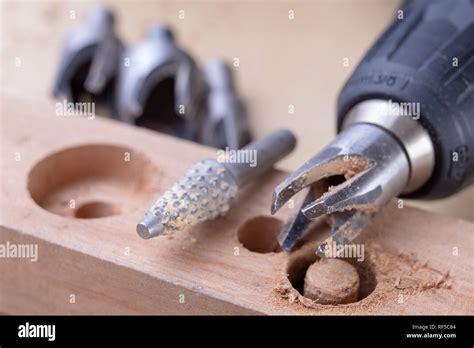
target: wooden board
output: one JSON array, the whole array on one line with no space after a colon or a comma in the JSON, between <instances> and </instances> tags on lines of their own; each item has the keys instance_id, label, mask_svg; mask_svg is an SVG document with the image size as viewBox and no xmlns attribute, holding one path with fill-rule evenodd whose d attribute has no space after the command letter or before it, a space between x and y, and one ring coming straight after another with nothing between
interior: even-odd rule
<instances>
[{"instance_id":1,"label":"wooden board","mask_svg":"<svg viewBox=\"0 0 474 348\"><path fill-rule=\"evenodd\" d=\"M277 252L264 253L252 252L239 242L238 231L267 231L274 238L282 222L296 210L287 206L275 218L255 218L260 216L268 217L272 190L285 176L285 172L273 171L244 190L236 205L226 217L168 236L143 241L136 234L135 225L157 193L163 192L192 164L203 158L216 158L215 150L145 130L98 118L91 120L76 116L56 116L54 102L3 96L1 103L1 159L0 244L32 244L38 246L38 260L0 258L0 312L14 314L60 313L65 314L358 314L474 314L474 284L472 272L474 252L473 224L407 207L400 209L394 204L386 208L365 231L359 242L365 246L366 260L357 266L365 279L364 298L355 303L336 306L317 305L304 298L292 287L286 272L297 288L299 276L308 261L314 259L314 243L328 230L324 223L317 228L306 244L293 253ZM89 215L111 213L116 215L96 219L75 218L80 208L89 205L81 214Z\"/></svg>"},{"instance_id":2,"label":"wooden board","mask_svg":"<svg viewBox=\"0 0 474 348\"><path fill-rule=\"evenodd\" d=\"M296 169L330 141L335 135L336 100L341 88L365 53L381 33L392 21L403 1L397 0L354 0L232 1L197 0L189 1L150 1L107 0L103 1L116 15L116 30L128 48L143 39L152 23L164 23L170 25L178 43L194 57L200 66L212 59L221 58L232 64L235 58L239 59L239 66L232 66L238 90L248 110L251 130L255 137L260 137L276 128L290 128L299 138L299 143L294 152L279 163L278 167L291 171ZM51 97L51 90L60 59L62 44L66 33L82 23L93 5L91 1L26 0L18 1L0 0L0 16L2 24L0 34L0 58L3 69L0 75L0 89L45 99ZM474 221L474 185L462 192L443 200L413 201L409 203L442 214ZM294 114L289 113L289 105L294 105ZM290 20L289 11L293 11L294 18ZM180 17L180 11L184 11L185 17ZM343 65L347 57L349 65Z\"/></svg>"}]
</instances>

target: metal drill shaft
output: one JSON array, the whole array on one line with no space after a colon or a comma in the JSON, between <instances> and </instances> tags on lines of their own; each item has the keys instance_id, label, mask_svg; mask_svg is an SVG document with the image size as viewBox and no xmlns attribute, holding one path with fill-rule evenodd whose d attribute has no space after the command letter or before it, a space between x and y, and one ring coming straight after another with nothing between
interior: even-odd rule
<instances>
[{"instance_id":1,"label":"metal drill shaft","mask_svg":"<svg viewBox=\"0 0 474 348\"><path fill-rule=\"evenodd\" d=\"M429 135L417 121L390 107L390 101L382 100L366 100L353 107L348 113L344 122L344 129L337 138L275 188L272 207L273 214L294 195L304 189L305 198L298 211L280 233L279 241L284 250L290 251L301 237L311 229L313 219L323 215L331 215L331 236L322 243L317 251L320 256L334 255L334 249L347 244L356 238L376 213L392 198L402 193L411 192L421 187L430 177L434 167L434 149ZM345 181L333 184L329 181L332 176L343 176ZM307 190L316 185L320 186L318 190ZM321 184L326 187L321 194Z\"/></svg>"},{"instance_id":2,"label":"metal drill shaft","mask_svg":"<svg viewBox=\"0 0 474 348\"><path fill-rule=\"evenodd\" d=\"M302 189L322 180L339 175L345 177L345 181L331 188L319 198L307 197L300 211L289 225L290 230L284 230L281 236L280 241L285 250L291 250L309 222L303 216L310 220L323 215L333 214L338 223L333 225L331 238L325 241L318 252L323 253L333 245L342 245L350 243L361 231L369 221L371 217L393 197L399 195L406 186L410 175L410 164L404 151L399 143L391 134L379 127L371 124L358 123L350 126L345 130L331 143L316 156L296 171L274 190L272 213L276 212L285 202ZM305 226L296 226L295 221L301 221Z\"/></svg>"},{"instance_id":3,"label":"metal drill shaft","mask_svg":"<svg viewBox=\"0 0 474 348\"><path fill-rule=\"evenodd\" d=\"M232 154L244 154L240 156L218 158L221 162L213 160L207 160L201 161L196 164L154 203L137 226L137 232L142 238L147 239L163 234L167 234L180 229L226 214L230 207L235 201L239 188L248 183L251 179L255 179L271 168L273 164L291 152L295 145L296 141L292 133L287 130L279 130L255 142ZM246 161L253 158L255 161Z\"/></svg>"},{"instance_id":4,"label":"metal drill shaft","mask_svg":"<svg viewBox=\"0 0 474 348\"><path fill-rule=\"evenodd\" d=\"M270 134L265 137L255 141L241 149L245 151L257 154L255 165L250 166L246 163L226 163L225 166L232 174L235 179L238 186L244 185L255 178L260 176L272 167L274 163L275 163L286 156L294 149L296 142L294 135L288 130L284 129L280 129Z\"/></svg>"}]
</instances>

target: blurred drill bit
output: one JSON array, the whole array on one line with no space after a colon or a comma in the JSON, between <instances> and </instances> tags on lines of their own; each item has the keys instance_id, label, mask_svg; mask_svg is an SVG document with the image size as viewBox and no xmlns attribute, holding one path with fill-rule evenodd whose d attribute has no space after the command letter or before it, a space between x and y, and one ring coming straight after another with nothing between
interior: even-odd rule
<instances>
[{"instance_id":1,"label":"blurred drill bit","mask_svg":"<svg viewBox=\"0 0 474 348\"><path fill-rule=\"evenodd\" d=\"M250 140L250 134L244 105L239 98L236 89L231 68L222 60L212 60L204 66L204 79L206 83L206 115L203 121L201 139L203 144L223 149L227 147L231 149L238 149L246 145Z\"/></svg>"},{"instance_id":2,"label":"blurred drill bit","mask_svg":"<svg viewBox=\"0 0 474 348\"><path fill-rule=\"evenodd\" d=\"M126 50L124 54L124 61L129 63L121 66L117 90L117 100L120 120L127 123L138 125L190 140L197 140L199 125L198 119L202 90L201 75L193 58L184 50L176 44L173 33L169 27L162 25L153 25L144 40Z\"/></svg>"},{"instance_id":3,"label":"blurred drill bit","mask_svg":"<svg viewBox=\"0 0 474 348\"><path fill-rule=\"evenodd\" d=\"M103 101L107 104L108 111L111 116L115 113L114 84L119 68L119 63L124 47L121 41L114 32L114 16L110 10L101 6L96 6L90 12L85 22L70 32L67 36L63 50L61 62L58 70L53 92L55 98L63 97L69 102L75 103L87 97Z\"/></svg>"}]
</instances>

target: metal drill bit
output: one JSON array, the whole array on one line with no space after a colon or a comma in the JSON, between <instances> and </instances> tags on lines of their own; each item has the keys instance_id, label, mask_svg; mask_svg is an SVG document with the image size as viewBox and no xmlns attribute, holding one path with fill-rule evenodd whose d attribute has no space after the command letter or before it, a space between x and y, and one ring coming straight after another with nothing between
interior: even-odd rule
<instances>
[{"instance_id":1,"label":"metal drill bit","mask_svg":"<svg viewBox=\"0 0 474 348\"><path fill-rule=\"evenodd\" d=\"M370 220L371 216L382 206L402 191L408 181L410 165L399 143L389 134L377 126L366 124L354 124L344 131L320 153L296 171L275 189L273 196L272 213L276 212L284 203L303 188L330 177L339 175L344 177L346 181L329 189L325 194L315 200L311 196L307 196L302 207L295 220L302 219L301 215L310 220L325 214L334 214L335 222L332 227L332 236L321 245L318 252L323 253L334 243L338 245L348 244L354 239ZM286 231L287 237L283 236L280 240L285 250L290 250L306 228L293 228L291 232Z\"/></svg>"},{"instance_id":2,"label":"metal drill bit","mask_svg":"<svg viewBox=\"0 0 474 348\"><path fill-rule=\"evenodd\" d=\"M434 164L434 160L431 141L421 126L414 120L389 113L386 100L368 100L360 103L348 113L344 128L334 141L275 188L273 195L272 215L294 195L306 188L305 198L298 212L280 234L279 242L284 250L290 251L295 245L297 241L311 227L311 220L323 215L332 216L331 236L320 245L317 252L320 256L335 255L334 247L342 251L340 247L352 242L370 221L375 214L393 198L404 192L410 192L419 188L430 177ZM327 192L317 197L314 190L306 190L317 183L326 185ZM342 177L343 181L331 186L331 177Z\"/></svg>"},{"instance_id":3,"label":"metal drill bit","mask_svg":"<svg viewBox=\"0 0 474 348\"><path fill-rule=\"evenodd\" d=\"M113 82L118 72L120 58L124 48L123 44L114 31L114 16L110 10L101 6L96 6L91 10L87 19L84 23L70 32L67 37L63 50L61 62L58 71L53 92L56 97L64 96L68 102L77 102L85 94L106 99L110 114L114 113L113 97L114 89Z\"/></svg>"},{"instance_id":4,"label":"metal drill bit","mask_svg":"<svg viewBox=\"0 0 474 348\"><path fill-rule=\"evenodd\" d=\"M127 123L136 124L143 122L146 127L154 129L190 140L195 140L199 126L197 117L202 91L201 77L197 66L193 58L184 50L178 46L171 30L168 26L156 24L151 27L146 38L142 41L126 50L124 56L131 64L121 66L117 89L117 100L120 120ZM155 96L157 86L165 87L163 96Z\"/></svg>"},{"instance_id":5,"label":"metal drill bit","mask_svg":"<svg viewBox=\"0 0 474 348\"><path fill-rule=\"evenodd\" d=\"M167 234L180 229L226 214L236 199L239 189L247 183L261 175L271 168L273 164L291 152L295 147L296 139L290 131L282 129L276 131L265 137L250 144L238 151L242 154L253 152L255 156L255 162L251 163L227 163L231 161L219 162L215 160L204 160L197 163L153 204L142 220L137 224L137 232L142 238L147 239L163 234Z\"/></svg>"},{"instance_id":6,"label":"metal drill bit","mask_svg":"<svg viewBox=\"0 0 474 348\"><path fill-rule=\"evenodd\" d=\"M249 143L250 139L250 134L246 114L246 110L238 95L231 69L223 60L212 60L205 65L204 70L204 79L206 83L206 116L203 121L201 138L203 144L219 148L229 147L231 149L237 149Z\"/></svg>"}]
</instances>

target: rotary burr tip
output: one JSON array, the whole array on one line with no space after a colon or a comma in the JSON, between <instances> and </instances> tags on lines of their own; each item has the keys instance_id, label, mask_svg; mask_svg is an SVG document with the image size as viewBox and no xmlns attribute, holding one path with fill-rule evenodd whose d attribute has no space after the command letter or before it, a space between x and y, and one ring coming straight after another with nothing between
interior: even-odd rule
<instances>
[{"instance_id":1,"label":"rotary burr tip","mask_svg":"<svg viewBox=\"0 0 474 348\"><path fill-rule=\"evenodd\" d=\"M163 234L169 234L176 230L224 215L229 209L237 194L238 188L232 176L223 164L210 160L204 160L196 164L156 201L137 226L137 232L142 238L147 239Z\"/></svg>"},{"instance_id":2,"label":"rotary burr tip","mask_svg":"<svg viewBox=\"0 0 474 348\"><path fill-rule=\"evenodd\" d=\"M144 239L149 239L163 233L164 229L164 225L161 222L159 217L149 212L147 212L144 217L137 226L137 234Z\"/></svg>"}]
</instances>

